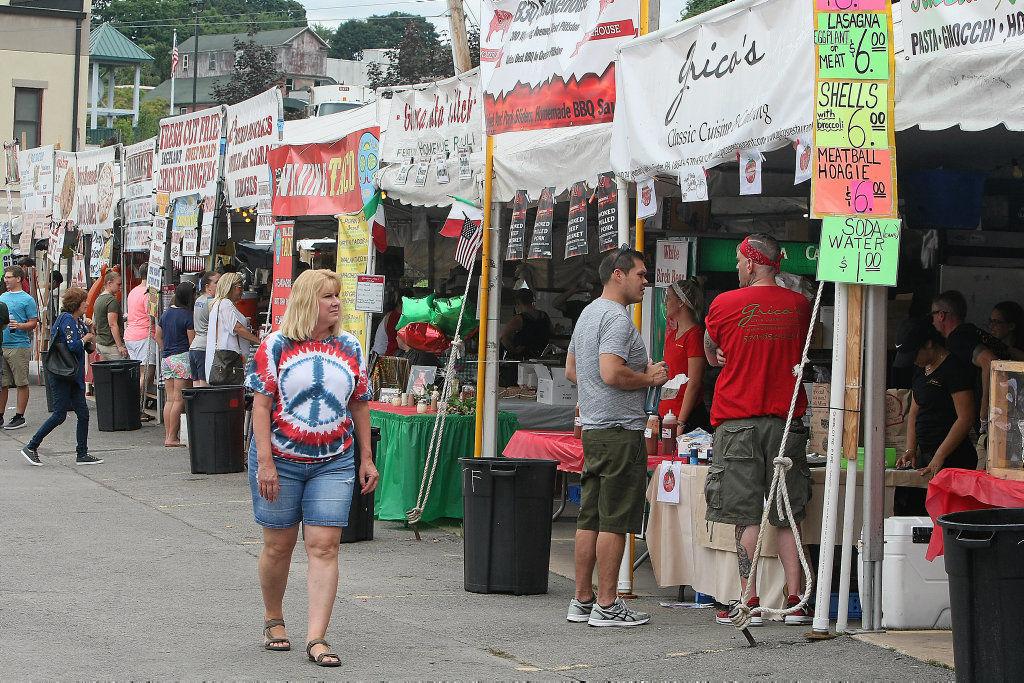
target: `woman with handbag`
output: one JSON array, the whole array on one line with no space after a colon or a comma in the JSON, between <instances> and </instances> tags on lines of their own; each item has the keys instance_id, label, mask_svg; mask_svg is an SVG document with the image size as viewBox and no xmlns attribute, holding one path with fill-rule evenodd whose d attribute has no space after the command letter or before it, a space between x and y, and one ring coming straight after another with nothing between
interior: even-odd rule
<instances>
[{"instance_id":1,"label":"woman with handbag","mask_svg":"<svg viewBox=\"0 0 1024 683\"><path fill-rule=\"evenodd\" d=\"M86 403L84 373L86 346L92 344L95 336L82 321L87 305L87 294L83 289L71 287L63 294L61 312L52 325L50 337L51 341L46 361L46 368L52 394L54 411L20 452L32 466L42 466L37 450L45 437L65 421L69 411L74 409L77 419L77 455L76 464L83 465L99 464L104 461L88 454L89 409Z\"/></svg>"},{"instance_id":2,"label":"woman with handbag","mask_svg":"<svg viewBox=\"0 0 1024 683\"><path fill-rule=\"evenodd\" d=\"M245 380L245 361L240 340L245 340L255 345L260 343L259 338L246 327L246 319L238 310L235 304L241 299L243 287L241 274L233 273L225 273L218 281L216 295L210 305L209 321L207 337L206 374L210 386L225 385L242 385Z\"/></svg>"},{"instance_id":3,"label":"woman with handbag","mask_svg":"<svg viewBox=\"0 0 1024 683\"><path fill-rule=\"evenodd\" d=\"M254 391L253 434L248 457L248 470L255 521L263 527L264 544L259 560L259 574L265 608L264 648L279 652L292 648L284 628L283 600L294 546L301 521L307 557L308 615L306 655L319 666L341 666L341 659L324 640L337 594L339 545L343 526L347 525L354 487L358 485L365 496L377 487L378 475L372 457L369 404L371 392L360 342L341 328L339 275L329 270L308 270L296 278L280 330L267 336L256 352L245 385Z\"/></svg>"}]
</instances>

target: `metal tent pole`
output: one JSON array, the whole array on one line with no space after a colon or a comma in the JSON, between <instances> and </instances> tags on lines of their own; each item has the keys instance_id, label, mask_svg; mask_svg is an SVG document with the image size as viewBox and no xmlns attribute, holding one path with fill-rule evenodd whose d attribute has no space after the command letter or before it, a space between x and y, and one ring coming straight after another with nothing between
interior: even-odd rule
<instances>
[{"instance_id":1,"label":"metal tent pole","mask_svg":"<svg viewBox=\"0 0 1024 683\"><path fill-rule=\"evenodd\" d=\"M881 629L880 613L876 612L875 605L880 605L881 584L876 580L883 558L884 480L885 472L885 402L886 380L886 317L887 293L883 287L868 287L866 294L864 367L864 396L863 407L865 456L863 490L863 522L861 556L863 563L862 581L859 586L862 611L862 629L870 631Z\"/></svg>"},{"instance_id":2,"label":"metal tent pole","mask_svg":"<svg viewBox=\"0 0 1024 683\"><path fill-rule=\"evenodd\" d=\"M481 452L482 457L498 457L498 451L498 359L500 344L499 340L502 274L501 235L501 217L502 203L494 202L491 207L491 218L485 238L490 242L489 259L486 281L481 280L481 284L488 289L488 300L487 319L479 321L481 325L487 324L487 332L485 381L482 393L478 390L478 401L483 402L483 438Z\"/></svg>"}]
</instances>

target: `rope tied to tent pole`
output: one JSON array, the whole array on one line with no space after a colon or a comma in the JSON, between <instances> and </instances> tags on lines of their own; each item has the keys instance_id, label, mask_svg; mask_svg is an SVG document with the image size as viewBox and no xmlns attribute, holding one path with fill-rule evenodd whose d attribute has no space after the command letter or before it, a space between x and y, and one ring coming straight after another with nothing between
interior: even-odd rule
<instances>
[{"instance_id":1,"label":"rope tied to tent pole","mask_svg":"<svg viewBox=\"0 0 1024 683\"><path fill-rule=\"evenodd\" d=\"M747 629L753 616L785 616L803 609L810 597L814 581L804 548L798 523L793 519L791 502L786 481L786 473L793 465L792 459L785 456L787 441L802 384L803 370L809 362L808 356L814 324L819 314L824 282L819 282L810 320L810 326L805 341L800 363L792 368L796 379L777 457L773 458L774 474L763 512L754 553L751 560L750 573L739 602L730 612L730 620L737 629L743 632L751 646L755 644ZM780 520L787 520L793 534L803 572L806 580L804 590L797 604L785 609L777 609L760 606L752 608L748 605L752 584L755 578L766 532L769 525L768 519L772 504L776 507Z\"/></svg>"},{"instance_id":2,"label":"rope tied to tent pole","mask_svg":"<svg viewBox=\"0 0 1024 683\"><path fill-rule=\"evenodd\" d=\"M406 512L407 523L414 526L420 522L431 491L440 457L440 447L442 442L454 372L455 361L463 342L460 336L465 309L475 267L475 258L468 272L464 293L452 342L452 348L445 367L445 377L424 465L424 469L415 507Z\"/></svg>"}]
</instances>

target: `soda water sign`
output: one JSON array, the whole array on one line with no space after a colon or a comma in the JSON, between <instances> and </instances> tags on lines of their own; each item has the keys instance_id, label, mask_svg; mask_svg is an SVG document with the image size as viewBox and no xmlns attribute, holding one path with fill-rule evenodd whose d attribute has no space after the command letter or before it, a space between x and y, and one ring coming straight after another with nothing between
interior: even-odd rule
<instances>
[{"instance_id":1,"label":"soda water sign","mask_svg":"<svg viewBox=\"0 0 1024 683\"><path fill-rule=\"evenodd\" d=\"M823 218L817 276L817 280L855 284L896 286L898 270L900 231L901 221L897 219L879 219L847 216Z\"/></svg>"}]
</instances>

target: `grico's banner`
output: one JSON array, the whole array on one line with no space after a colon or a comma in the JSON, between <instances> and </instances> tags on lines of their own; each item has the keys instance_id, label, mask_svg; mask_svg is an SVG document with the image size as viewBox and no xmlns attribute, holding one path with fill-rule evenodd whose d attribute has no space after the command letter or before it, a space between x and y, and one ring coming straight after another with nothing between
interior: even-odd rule
<instances>
[{"instance_id":1,"label":"grico's banner","mask_svg":"<svg viewBox=\"0 0 1024 683\"><path fill-rule=\"evenodd\" d=\"M909 58L917 58L923 55L946 55L981 48L996 47L1008 42L1024 41L1024 7L1018 4L1019 0L978 0L957 2L928 0L905 0L899 3L902 13L902 30L904 54ZM1019 45L1024 49L1024 42Z\"/></svg>"},{"instance_id":2,"label":"grico's banner","mask_svg":"<svg viewBox=\"0 0 1024 683\"><path fill-rule=\"evenodd\" d=\"M360 211L373 192L373 176L379 165L379 127L373 127L356 131L333 143L296 146L286 145L271 150L268 157L273 183L273 216L335 215Z\"/></svg>"},{"instance_id":3,"label":"grico's banner","mask_svg":"<svg viewBox=\"0 0 1024 683\"><path fill-rule=\"evenodd\" d=\"M455 161L458 154L465 152L471 155L483 152L482 101L479 70L475 69L452 78L420 86L414 86L393 92L387 129L381 145L381 157L384 162L409 164L415 159L432 159L440 155Z\"/></svg>"},{"instance_id":4,"label":"grico's banner","mask_svg":"<svg viewBox=\"0 0 1024 683\"><path fill-rule=\"evenodd\" d=\"M219 107L162 119L160 123L158 172L156 185L157 190L168 193L171 200L183 195L199 193L202 198L215 197L219 170L220 144L224 116L223 108Z\"/></svg>"},{"instance_id":5,"label":"grico's banner","mask_svg":"<svg viewBox=\"0 0 1024 683\"><path fill-rule=\"evenodd\" d=\"M744 5L730 16L716 16L715 22L684 22L653 39L642 38L622 48L618 61L616 114L613 125L611 157L613 169L629 181L661 174L674 175L685 166L711 167L727 161L735 161L738 150L770 151L791 144L792 140L809 133L812 120L815 70L812 16L806 0L765 0Z\"/></svg>"},{"instance_id":6,"label":"grico's banner","mask_svg":"<svg viewBox=\"0 0 1024 683\"><path fill-rule=\"evenodd\" d=\"M492 134L608 122L613 119L616 101L615 76L615 50L638 33L639 1L632 0L483 0L481 10L484 15L481 38L481 73L485 95L484 102L487 133Z\"/></svg>"},{"instance_id":7,"label":"grico's banner","mask_svg":"<svg viewBox=\"0 0 1024 683\"><path fill-rule=\"evenodd\" d=\"M227 134L226 139L225 177L229 205L234 208L256 206L259 198L259 183L269 180L268 154L272 146L280 140L280 132L283 126L283 108L280 90L274 87L261 94L234 105L226 107Z\"/></svg>"}]
</instances>

